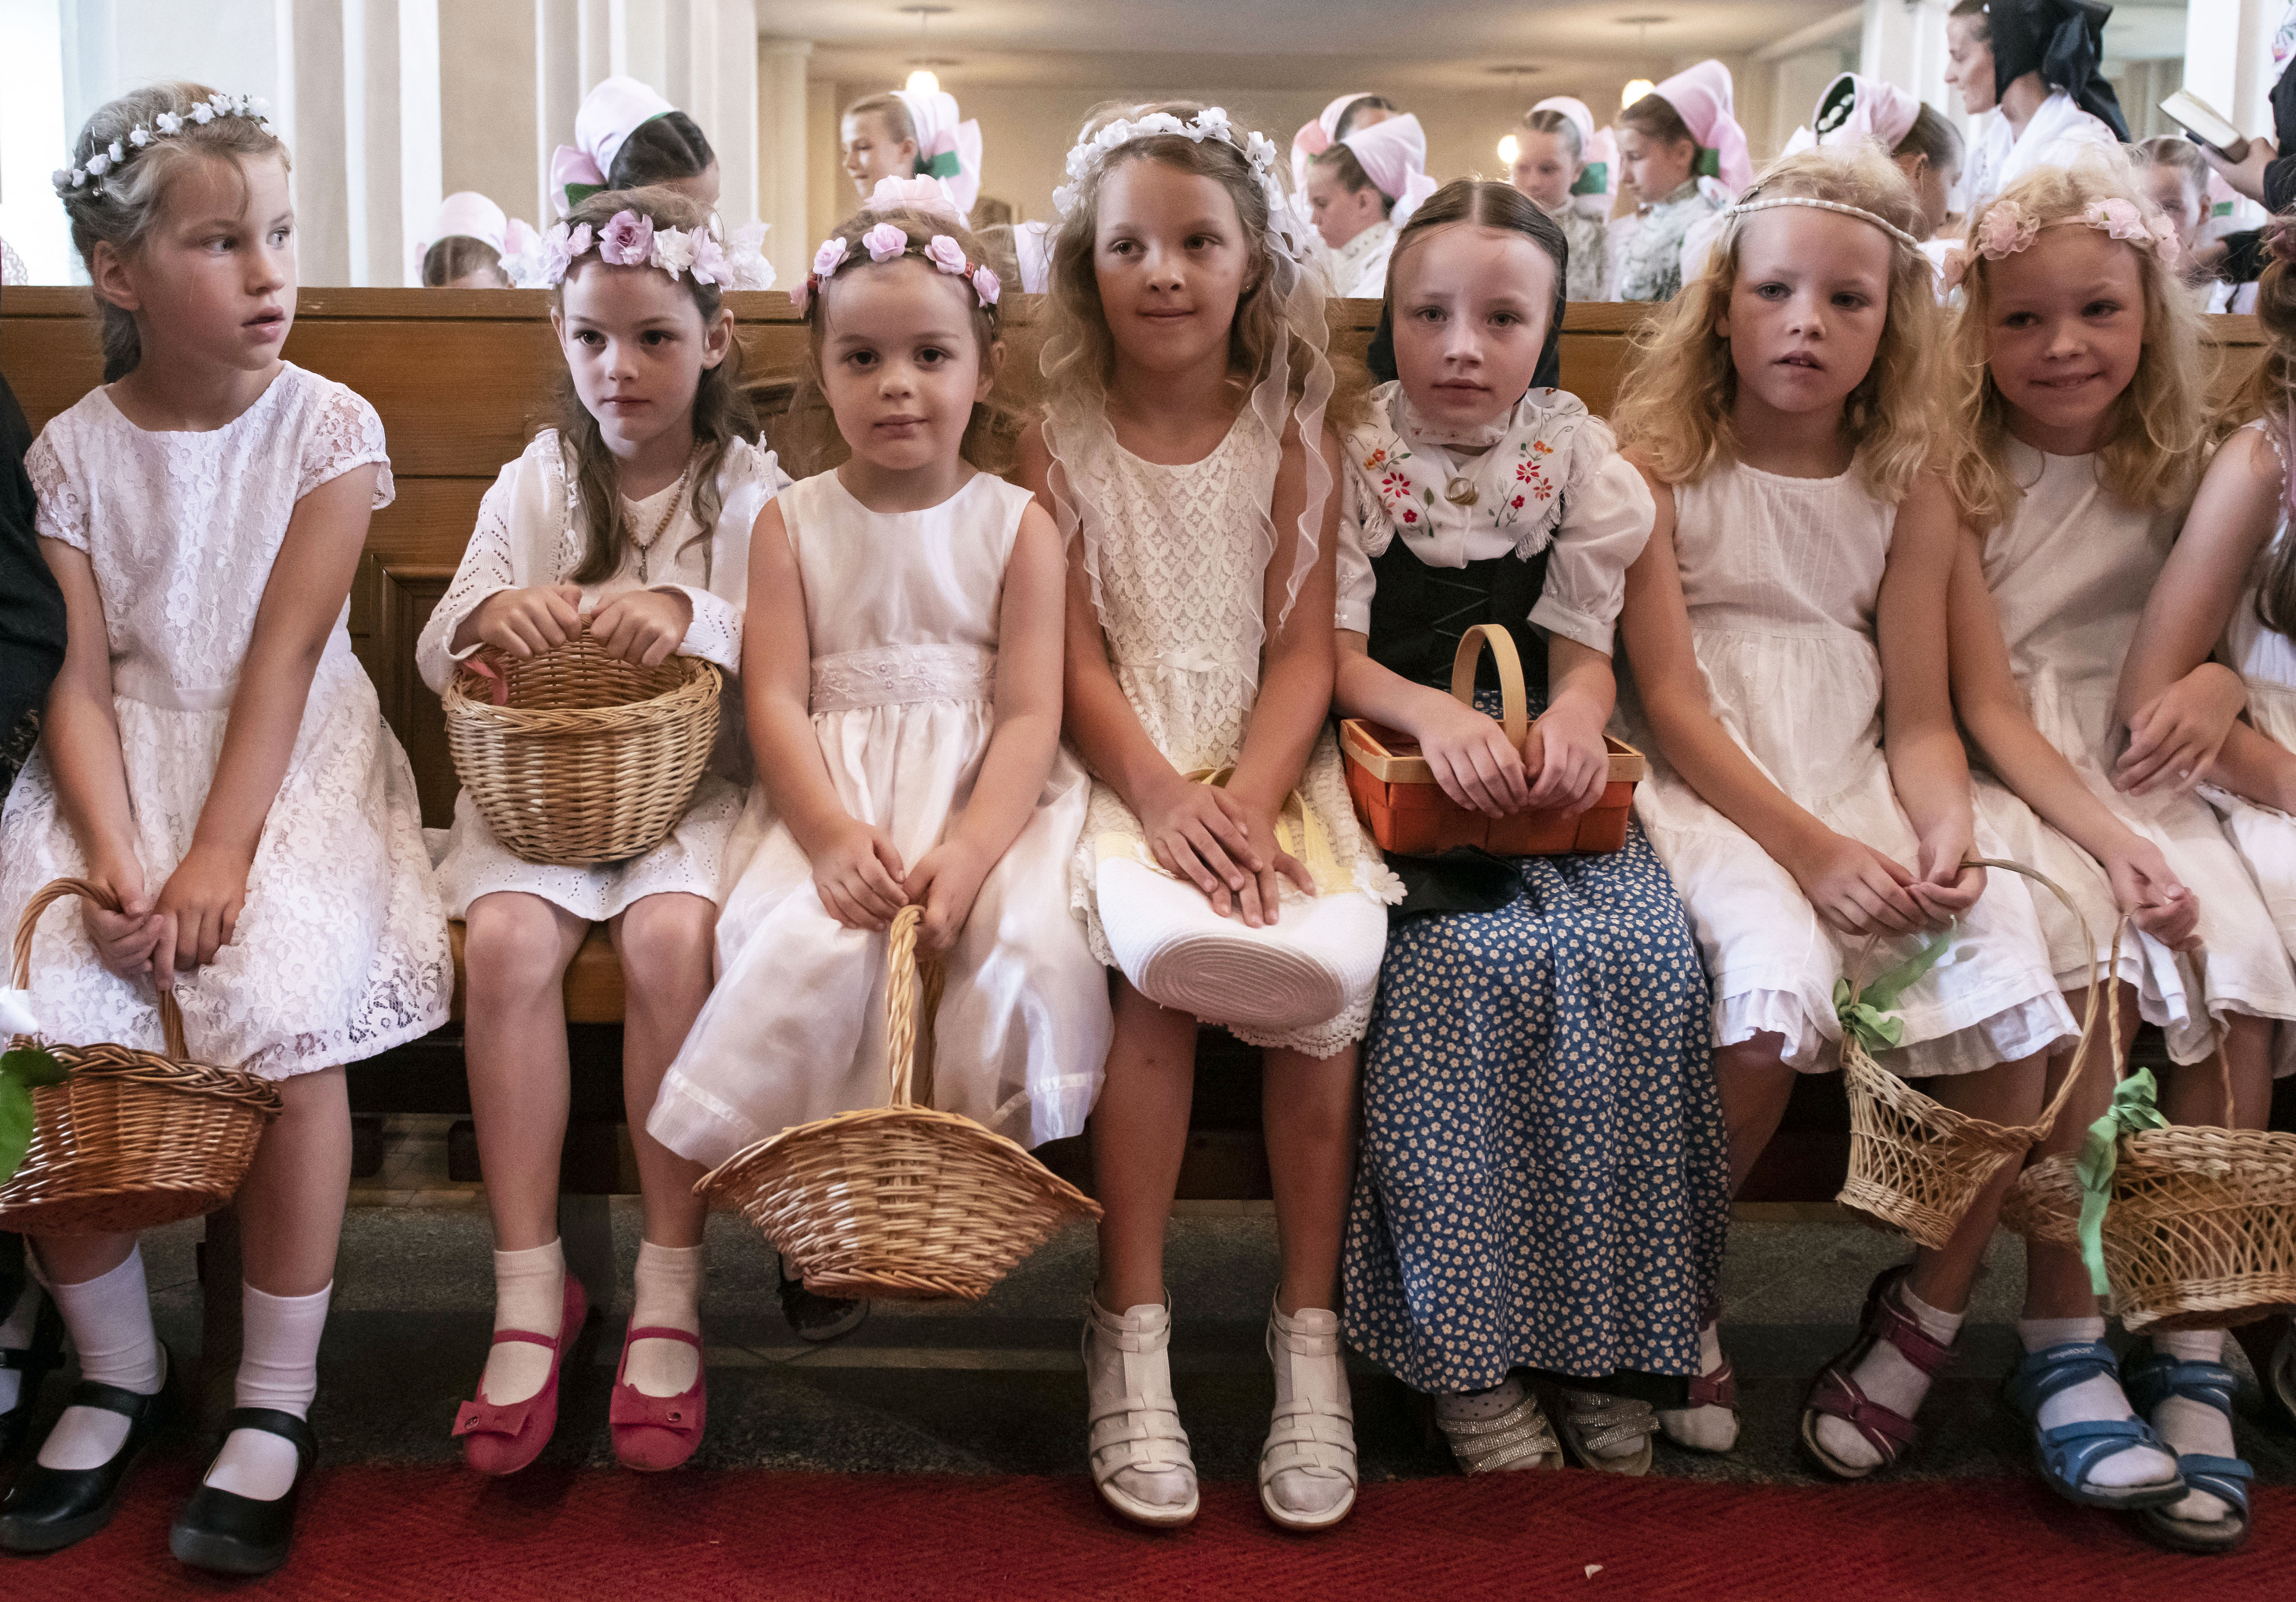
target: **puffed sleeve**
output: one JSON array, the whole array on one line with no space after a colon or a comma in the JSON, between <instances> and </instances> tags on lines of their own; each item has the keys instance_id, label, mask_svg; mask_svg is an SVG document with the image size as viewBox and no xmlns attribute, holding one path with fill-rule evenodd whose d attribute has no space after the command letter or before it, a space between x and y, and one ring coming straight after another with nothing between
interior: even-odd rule
<instances>
[{"instance_id":1,"label":"puffed sleeve","mask_svg":"<svg viewBox=\"0 0 2296 1602\"><path fill-rule=\"evenodd\" d=\"M1591 418L1574 437L1572 470L1567 479L1565 519L1556 531L1541 596L1529 621L1552 634L1559 634L1608 655L1612 651L1617 620L1623 605L1626 569L1641 555L1654 526L1655 504L1642 475L1618 453L1609 429Z\"/></svg>"},{"instance_id":2,"label":"puffed sleeve","mask_svg":"<svg viewBox=\"0 0 2296 1602\"><path fill-rule=\"evenodd\" d=\"M512 544L511 513L522 460L507 464L482 499L477 523L447 593L435 607L417 642L416 664L425 683L442 693L457 663L479 649L477 642L456 651L449 644L463 621L488 598L503 591L520 588Z\"/></svg>"},{"instance_id":3,"label":"puffed sleeve","mask_svg":"<svg viewBox=\"0 0 2296 1602\"><path fill-rule=\"evenodd\" d=\"M34 531L38 536L54 539L85 552L90 549L88 503L53 442L53 426L43 431L26 454L23 465L35 494Z\"/></svg>"},{"instance_id":4,"label":"puffed sleeve","mask_svg":"<svg viewBox=\"0 0 2296 1602\"><path fill-rule=\"evenodd\" d=\"M1368 635L1376 581L1372 564L1372 555L1384 552L1393 529L1385 510L1350 463L1343 479L1342 509L1338 523L1336 628Z\"/></svg>"},{"instance_id":5,"label":"puffed sleeve","mask_svg":"<svg viewBox=\"0 0 2296 1602\"><path fill-rule=\"evenodd\" d=\"M380 510L390 504L396 494L381 421L373 406L355 391L332 382L317 405L316 418L304 435L299 454L297 499L356 467L372 463L379 466L371 510Z\"/></svg>"}]
</instances>

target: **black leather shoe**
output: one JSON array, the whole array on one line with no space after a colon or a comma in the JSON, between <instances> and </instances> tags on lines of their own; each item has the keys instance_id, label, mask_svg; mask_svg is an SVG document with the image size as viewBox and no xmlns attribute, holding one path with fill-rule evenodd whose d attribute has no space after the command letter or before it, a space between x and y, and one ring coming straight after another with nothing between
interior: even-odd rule
<instances>
[{"instance_id":1,"label":"black leather shoe","mask_svg":"<svg viewBox=\"0 0 2296 1602\"><path fill-rule=\"evenodd\" d=\"M63 1366L62 1353L64 1333L62 1319L52 1299L42 1297L31 1345L25 1348L0 1348L0 1370L13 1370L20 1376L17 1405L0 1415L0 1461L12 1458L23 1443L37 1403L38 1391L46 1374Z\"/></svg>"},{"instance_id":2,"label":"black leather shoe","mask_svg":"<svg viewBox=\"0 0 2296 1602\"><path fill-rule=\"evenodd\" d=\"M0 1509L0 1548L28 1554L52 1551L71 1545L102 1529L114 1515L122 1486L135 1460L168 1410L171 1386L164 1382L160 1391L149 1395L83 1379L68 1394L67 1405L102 1409L121 1414L130 1421L127 1438L113 1458L95 1469L54 1470L34 1462L26 1467ZM161 1353L166 1373L172 1378L172 1356L162 1343Z\"/></svg>"},{"instance_id":3,"label":"black leather shoe","mask_svg":"<svg viewBox=\"0 0 2296 1602\"><path fill-rule=\"evenodd\" d=\"M225 1432L250 1428L277 1434L293 1443L299 1458L295 1480L286 1492L274 1500L257 1500L202 1484L173 1524L169 1538L170 1550L178 1560L196 1568L237 1575L265 1575L284 1565L291 1551L299 1495L316 1460L316 1441L306 1420L283 1410L239 1407L226 1415Z\"/></svg>"}]
</instances>

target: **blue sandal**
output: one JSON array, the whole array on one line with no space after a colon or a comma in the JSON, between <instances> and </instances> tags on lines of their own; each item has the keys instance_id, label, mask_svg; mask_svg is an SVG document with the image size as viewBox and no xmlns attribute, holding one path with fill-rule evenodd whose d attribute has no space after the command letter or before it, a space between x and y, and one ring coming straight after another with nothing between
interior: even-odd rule
<instances>
[{"instance_id":1,"label":"blue sandal","mask_svg":"<svg viewBox=\"0 0 2296 1602\"><path fill-rule=\"evenodd\" d=\"M2173 1518L2163 1507L2141 1511L2138 1524L2148 1536L2162 1545L2179 1551L2212 1554L2230 1551L2243 1543L2250 1531L2248 1485L2254 1476L2253 1467L2241 1459L2196 1453L2177 1455L2177 1464L2188 1489L2217 1496L2233 1510L2229 1516L2211 1523ZM2173 1395L2214 1408L2230 1418L2236 1377L2222 1363L2182 1360L2149 1347L2131 1353L2122 1368L2123 1385L2133 1406L2149 1418L2163 1401Z\"/></svg>"},{"instance_id":2,"label":"blue sandal","mask_svg":"<svg viewBox=\"0 0 2296 1602\"><path fill-rule=\"evenodd\" d=\"M2118 1378L2118 1366L2112 1350L2102 1342L2078 1341L2059 1344L2023 1356L2004 1382L2004 1396L2013 1409L2033 1424L2036 1451L2044 1480L2054 1490L2075 1504L2126 1511L2165 1506L2181 1500L2188 1489L2182 1476L2155 1484L2124 1487L2093 1486L2085 1475L2096 1463L2130 1448L2149 1447L2174 1459L2175 1454L2143 1418L2080 1422L2047 1428L2038 1424L2040 1406L2062 1391L2096 1377Z\"/></svg>"}]
</instances>

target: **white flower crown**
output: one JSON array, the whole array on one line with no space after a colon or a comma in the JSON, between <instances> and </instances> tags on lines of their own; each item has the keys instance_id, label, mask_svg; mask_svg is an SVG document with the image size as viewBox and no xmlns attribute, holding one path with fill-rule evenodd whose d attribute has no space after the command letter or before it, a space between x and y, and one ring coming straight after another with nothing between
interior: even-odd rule
<instances>
[{"instance_id":1,"label":"white flower crown","mask_svg":"<svg viewBox=\"0 0 2296 1602\"><path fill-rule=\"evenodd\" d=\"M666 272L675 281L689 271L696 280L727 290L770 288L774 272L757 247L766 229L760 225L737 232L729 246L720 243L714 216L709 229L657 228L652 217L627 208L614 214L603 229L561 221L539 240L534 257L520 259L513 278L521 288L555 288L562 285L575 262L594 249L607 265L651 266Z\"/></svg>"},{"instance_id":2,"label":"white flower crown","mask_svg":"<svg viewBox=\"0 0 2296 1602\"><path fill-rule=\"evenodd\" d=\"M217 92L206 101L196 102L184 113L159 112L149 125L139 124L87 159L85 165L53 171L51 182L61 197L93 183L92 194L103 193L102 177L123 165L134 153L162 139L180 135L187 123L202 127L220 117L236 117L257 121L263 134L278 138L278 130L267 118L268 102L261 98Z\"/></svg>"},{"instance_id":3,"label":"white flower crown","mask_svg":"<svg viewBox=\"0 0 2296 1602\"><path fill-rule=\"evenodd\" d=\"M1070 182L1055 189L1053 197L1057 210L1063 218L1073 210L1086 180L1121 146L1141 138L1174 135L1199 143L1215 137L1242 153L1254 176L1263 186L1273 185L1277 153L1274 142L1255 129L1240 136L1223 107L1209 107L1185 121L1171 112L1153 111L1136 119L1114 119L1078 141L1067 155L1066 170Z\"/></svg>"}]
</instances>

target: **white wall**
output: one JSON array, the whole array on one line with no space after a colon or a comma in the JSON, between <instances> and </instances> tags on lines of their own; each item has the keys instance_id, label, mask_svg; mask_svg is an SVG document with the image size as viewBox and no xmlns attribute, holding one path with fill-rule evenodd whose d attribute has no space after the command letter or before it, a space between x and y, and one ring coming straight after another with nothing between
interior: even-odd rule
<instances>
[{"instance_id":1,"label":"white wall","mask_svg":"<svg viewBox=\"0 0 2296 1602\"><path fill-rule=\"evenodd\" d=\"M0 60L8 62L8 91L0 96L0 234L25 262L32 283L70 282L78 264L49 175L70 163L70 144L78 127L67 118L60 12L54 0L0 0Z\"/></svg>"}]
</instances>

